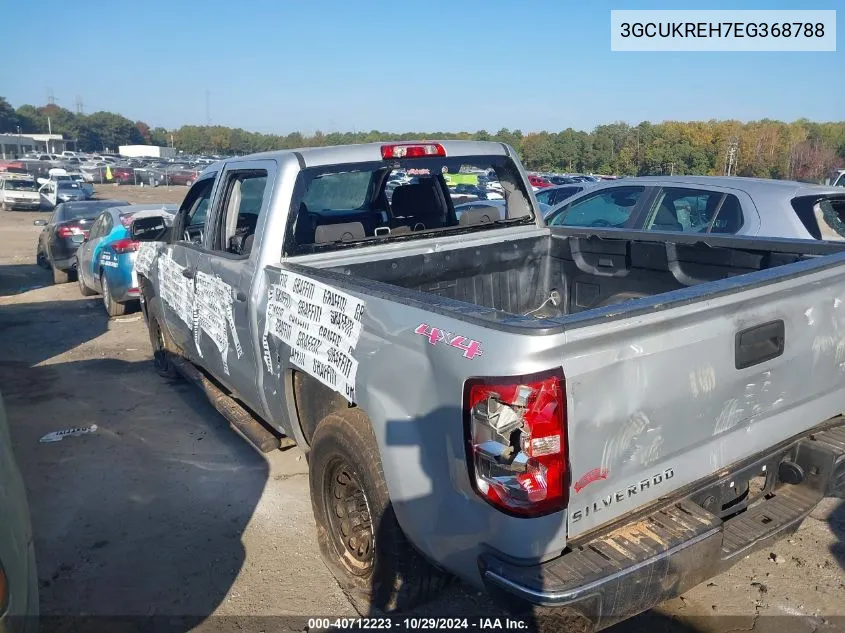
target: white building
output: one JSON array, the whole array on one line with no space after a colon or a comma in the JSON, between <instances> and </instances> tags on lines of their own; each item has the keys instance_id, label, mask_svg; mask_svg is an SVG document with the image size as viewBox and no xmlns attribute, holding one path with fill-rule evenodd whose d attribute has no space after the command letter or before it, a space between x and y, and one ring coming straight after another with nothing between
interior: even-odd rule
<instances>
[{"instance_id":1,"label":"white building","mask_svg":"<svg viewBox=\"0 0 845 633\"><path fill-rule=\"evenodd\" d=\"M63 138L62 134L17 134L8 133L0 135L0 158L7 160L17 158L30 151L39 151L49 153L60 153L67 149L75 149L75 140Z\"/></svg>"},{"instance_id":2,"label":"white building","mask_svg":"<svg viewBox=\"0 0 845 633\"><path fill-rule=\"evenodd\" d=\"M160 158L168 158L176 155L176 151L174 148L148 145L127 145L120 146L118 151L121 156L137 158L145 157Z\"/></svg>"}]
</instances>

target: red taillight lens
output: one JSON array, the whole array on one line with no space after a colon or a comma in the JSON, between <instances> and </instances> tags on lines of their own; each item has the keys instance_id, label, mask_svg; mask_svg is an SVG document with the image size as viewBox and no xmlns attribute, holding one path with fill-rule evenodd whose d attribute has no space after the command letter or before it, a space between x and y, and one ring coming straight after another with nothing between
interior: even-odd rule
<instances>
[{"instance_id":1,"label":"red taillight lens","mask_svg":"<svg viewBox=\"0 0 845 633\"><path fill-rule=\"evenodd\" d=\"M417 158L424 157L446 157L446 152L442 145L438 143L402 143L398 144L381 145L381 153L383 159Z\"/></svg>"},{"instance_id":2,"label":"red taillight lens","mask_svg":"<svg viewBox=\"0 0 845 633\"><path fill-rule=\"evenodd\" d=\"M509 378L470 379L466 384L464 404L467 421L467 437L470 474L476 493L502 511L520 516L539 516L564 509L568 502L569 475L567 446L564 378L560 372Z\"/></svg>"},{"instance_id":3,"label":"red taillight lens","mask_svg":"<svg viewBox=\"0 0 845 633\"><path fill-rule=\"evenodd\" d=\"M64 238L71 237L77 235L85 235L86 232L78 227L74 226L59 226L56 232L58 237Z\"/></svg>"},{"instance_id":4,"label":"red taillight lens","mask_svg":"<svg viewBox=\"0 0 845 633\"><path fill-rule=\"evenodd\" d=\"M111 249L117 254L124 254L130 252L137 251L139 246L139 242L125 238L116 241L111 244Z\"/></svg>"}]
</instances>

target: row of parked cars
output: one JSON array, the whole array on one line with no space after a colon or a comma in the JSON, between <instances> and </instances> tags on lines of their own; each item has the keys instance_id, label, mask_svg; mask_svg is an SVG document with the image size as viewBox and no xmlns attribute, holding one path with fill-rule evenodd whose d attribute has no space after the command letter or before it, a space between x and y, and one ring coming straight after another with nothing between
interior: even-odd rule
<instances>
[{"instance_id":1,"label":"row of parked cars","mask_svg":"<svg viewBox=\"0 0 845 633\"><path fill-rule=\"evenodd\" d=\"M51 169L60 168L79 175L84 181L92 183L111 183L155 186L164 185L189 185L195 182L200 171L209 164L215 162L216 158L211 156L183 156L168 159L154 158L132 158L106 154L96 155L67 151L62 154L30 153L14 161L7 161L3 168L7 170L29 173L37 177L45 177Z\"/></svg>"}]
</instances>

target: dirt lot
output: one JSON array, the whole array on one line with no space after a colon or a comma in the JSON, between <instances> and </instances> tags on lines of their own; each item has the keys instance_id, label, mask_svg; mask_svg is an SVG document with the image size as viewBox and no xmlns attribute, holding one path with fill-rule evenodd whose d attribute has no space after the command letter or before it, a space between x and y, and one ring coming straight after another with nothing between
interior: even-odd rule
<instances>
[{"instance_id":1,"label":"dirt lot","mask_svg":"<svg viewBox=\"0 0 845 633\"><path fill-rule=\"evenodd\" d=\"M0 387L9 413L12 435L30 497L38 561L43 615L105 615L232 616L208 619L202 628L259 630L249 625L251 616L304 616L356 614L319 559L304 460L298 448L261 457L233 433L202 396L187 385L167 383L151 370L147 332L138 313L108 321L99 297L81 298L75 284L51 286L48 273L33 265L38 230L31 221L47 213L0 213ZM726 632L732 630L845 631L845 506L831 502L816 512L793 538L748 557L732 570L645 615L619 626L616 631ZM504 615L487 597L459 585L418 613L430 615ZM186 188L98 187L99 196L142 202L180 202ZM39 443L39 438L52 430L96 424L98 431L52 443Z\"/></svg>"}]
</instances>

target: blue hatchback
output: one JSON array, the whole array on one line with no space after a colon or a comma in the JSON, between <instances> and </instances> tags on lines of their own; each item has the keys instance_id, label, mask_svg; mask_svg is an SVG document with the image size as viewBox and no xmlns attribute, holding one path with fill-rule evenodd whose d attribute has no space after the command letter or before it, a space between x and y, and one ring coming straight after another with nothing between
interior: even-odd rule
<instances>
[{"instance_id":1,"label":"blue hatchback","mask_svg":"<svg viewBox=\"0 0 845 633\"><path fill-rule=\"evenodd\" d=\"M178 205L131 205L108 208L101 213L93 224L86 239L79 247L76 253L77 265L77 278L80 290L84 297L100 293L103 297L103 302L109 316L119 316L125 314L128 308L140 298L134 263L139 243L130 239L129 230L133 217L137 212L145 210L159 210L169 214L175 214Z\"/></svg>"}]
</instances>

